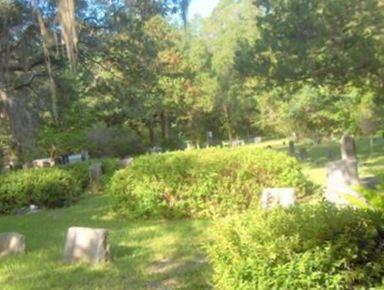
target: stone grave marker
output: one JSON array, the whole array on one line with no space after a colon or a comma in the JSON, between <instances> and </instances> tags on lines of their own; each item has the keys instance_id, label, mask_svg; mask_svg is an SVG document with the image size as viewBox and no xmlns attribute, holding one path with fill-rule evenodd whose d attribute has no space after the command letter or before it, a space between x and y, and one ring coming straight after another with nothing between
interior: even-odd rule
<instances>
[{"instance_id":1,"label":"stone grave marker","mask_svg":"<svg viewBox=\"0 0 384 290\"><path fill-rule=\"evenodd\" d=\"M353 204L358 203L367 204L366 200L357 192L353 188L353 186L361 185L358 174L357 162L354 160L338 160L340 161L331 162L326 165L327 184L326 185L326 199L330 202L339 205L355 205Z\"/></svg>"},{"instance_id":2,"label":"stone grave marker","mask_svg":"<svg viewBox=\"0 0 384 290\"><path fill-rule=\"evenodd\" d=\"M299 151L300 159L304 161L305 160L307 159L307 152L306 148L301 148Z\"/></svg>"},{"instance_id":3,"label":"stone grave marker","mask_svg":"<svg viewBox=\"0 0 384 290\"><path fill-rule=\"evenodd\" d=\"M9 232L11 233L1 233L0 236L0 257L11 254L24 254L26 249L25 238L25 236L21 234L13 232Z\"/></svg>"},{"instance_id":4,"label":"stone grave marker","mask_svg":"<svg viewBox=\"0 0 384 290\"><path fill-rule=\"evenodd\" d=\"M333 159L333 153L332 149L328 149L330 148L326 149L324 153L326 158L326 159L331 160Z\"/></svg>"},{"instance_id":5,"label":"stone grave marker","mask_svg":"<svg viewBox=\"0 0 384 290\"><path fill-rule=\"evenodd\" d=\"M108 240L108 232L106 229L96 228L74 227L70 227L67 232L63 255L65 261L70 262L80 262L97 263L110 261L110 252Z\"/></svg>"},{"instance_id":6,"label":"stone grave marker","mask_svg":"<svg viewBox=\"0 0 384 290\"><path fill-rule=\"evenodd\" d=\"M93 193L97 193L99 189L101 183L102 173L102 164L100 163L93 163L89 168L90 183L92 188Z\"/></svg>"},{"instance_id":7,"label":"stone grave marker","mask_svg":"<svg viewBox=\"0 0 384 290\"><path fill-rule=\"evenodd\" d=\"M289 141L289 155L294 156L295 154L295 146L294 141L290 140L292 141Z\"/></svg>"},{"instance_id":8,"label":"stone grave marker","mask_svg":"<svg viewBox=\"0 0 384 290\"><path fill-rule=\"evenodd\" d=\"M356 149L355 141L354 138L350 135L346 133L344 133L340 141L341 149L341 155L343 160L357 160Z\"/></svg>"},{"instance_id":9,"label":"stone grave marker","mask_svg":"<svg viewBox=\"0 0 384 290\"><path fill-rule=\"evenodd\" d=\"M265 188L262 192L261 203L261 207L264 209L269 209L277 206L288 207L295 204L296 200L295 193L295 189L293 188Z\"/></svg>"},{"instance_id":10,"label":"stone grave marker","mask_svg":"<svg viewBox=\"0 0 384 290\"><path fill-rule=\"evenodd\" d=\"M120 160L119 163L119 164L121 168L125 168L129 166L133 161L133 158L131 157L127 158L125 158Z\"/></svg>"}]
</instances>

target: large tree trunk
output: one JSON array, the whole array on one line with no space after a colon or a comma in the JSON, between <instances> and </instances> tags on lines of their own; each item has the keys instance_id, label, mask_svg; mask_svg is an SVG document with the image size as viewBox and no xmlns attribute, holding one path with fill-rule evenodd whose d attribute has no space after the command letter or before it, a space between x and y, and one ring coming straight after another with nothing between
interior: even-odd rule
<instances>
[{"instance_id":1,"label":"large tree trunk","mask_svg":"<svg viewBox=\"0 0 384 290\"><path fill-rule=\"evenodd\" d=\"M169 121L167 116L165 112L163 111L160 116L161 125L161 129L162 135L163 140L169 140L170 138L170 130Z\"/></svg>"}]
</instances>

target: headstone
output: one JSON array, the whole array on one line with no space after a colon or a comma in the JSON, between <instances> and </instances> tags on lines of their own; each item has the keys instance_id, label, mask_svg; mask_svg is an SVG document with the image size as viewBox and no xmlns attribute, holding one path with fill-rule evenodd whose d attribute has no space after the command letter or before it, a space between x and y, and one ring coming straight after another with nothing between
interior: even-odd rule
<instances>
[{"instance_id":1,"label":"headstone","mask_svg":"<svg viewBox=\"0 0 384 290\"><path fill-rule=\"evenodd\" d=\"M305 160L307 159L307 152L306 148L301 148L299 152L300 158L300 159L304 161Z\"/></svg>"},{"instance_id":2,"label":"headstone","mask_svg":"<svg viewBox=\"0 0 384 290\"><path fill-rule=\"evenodd\" d=\"M150 153L154 154L159 153L163 152L162 151L162 148L159 146L155 146L151 148L150 149Z\"/></svg>"},{"instance_id":3,"label":"headstone","mask_svg":"<svg viewBox=\"0 0 384 290\"><path fill-rule=\"evenodd\" d=\"M339 205L355 205L358 203L366 204L366 200L357 192L352 187L360 184L359 176L358 175L357 162L353 160L338 160L340 161L332 162L328 163L326 167L327 182L326 191L326 199L330 202Z\"/></svg>"},{"instance_id":4,"label":"headstone","mask_svg":"<svg viewBox=\"0 0 384 290\"><path fill-rule=\"evenodd\" d=\"M83 161L82 159L82 155L80 154L71 154L73 155L69 155L68 158L68 163L75 163Z\"/></svg>"},{"instance_id":5,"label":"headstone","mask_svg":"<svg viewBox=\"0 0 384 290\"><path fill-rule=\"evenodd\" d=\"M0 257L10 254L24 254L25 252L26 247L25 242L25 236L21 234L17 233L3 233L1 234L0 235Z\"/></svg>"},{"instance_id":6,"label":"headstone","mask_svg":"<svg viewBox=\"0 0 384 290\"><path fill-rule=\"evenodd\" d=\"M192 142L188 140L187 142L186 140L186 147L187 145L186 149L188 150L190 150L194 149L193 143Z\"/></svg>"},{"instance_id":7,"label":"headstone","mask_svg":"<svg viewBox=\"0 0 384 290\"><path fill-rule=\"evenodd\" d=\"M344 133L340 141L341 147L341 155L343 160L357 160L356 149L355 141L353 137L346 133Z\"/></svg>"},{"instance_id":8,"label":"headstone","mask_svg":"<svg viewBox=\"0 0 384 290\"><path fill-rule=\"evenodd\" d=\"M55 165L55 161L49 158L45 158L43 159L37 159L32 161L32 167L36 168L51 167Z\"/></svg>"},{"instance_id":9,"label":"headstone","mask_svg":"<svg viewBox=\"0 0 384 290\"><path fill-rule=\"evenodd\" d=\"M106 262L110 260L110 253L108 241L108 231L105 229L99 229L79 227L72 227L68 229L65 244L63 256L65 261L70 262L82 262L95 263Z\"/></svg>"},{"instance_id":10,"label":"headstone","mask_svg":"<svg viewBox=\"0 0 384 290\"><path fill-rule=\"evenodd\" d=\"M121 168L125 168L129 166L133 161L133 158L129 157L130 158L125 158L120 160L119 163L119 164Z\"/></svg>"},{"instance_id":11,"label":"headstone","mask_svg":"<svg viewBox=\"0 0 384 290\"><path fill-rule=\"evenodd\" d=\"M293 141L291 139L289 142L289 155L294 156L295 154L295 145Z\"/></svg>"},{"instance_id":12,"label":"headstone","mask_svg":"<svg viewBox=\"0 0 384 290\"><path fill-rule=\"evenodd\" d=\"M261 203L261 207L264 209L269 209L277 206L288 207L295 204L296 200L295 193L295 189L293 188L265 188L262 192Z\"/></svg>"},{"instance_id":13,"label":"headstone","mask_svg":"<svg viewBox=\"0 0 384 290\"><path fill-rule=\"evenodd\" d=\"M262 137L255 137L253 141L254 141L254 144L258 144L262 142Z\"/></svg>"},{"instance_id":14,"label":"headstone","mask_svg":"<svg viewBox=\"0 0 384 290\"><path fill-rule=\"evenodd\" d=\"M332 149L329 149L329 148L325 150L325 157L329 160L333 159L333 153Z\"/></svg>"},{"instance_id":15,"label":"headstone","mask_svg":"<svg viewBox=\"0 0 384 290\"><path fill-rule=\"evenodd\" d=\"M89 159L89 155L88 150L82 150L81 153L81 157L82 161L90 160Z\"/></svg>"},{"instance_id":16,"label":"headstone","mask_svg":"<svg viewBox=\"0 0 384 290\"><path fill-rule=\"evenodd\" d=\"M91 165L89 169L89 172L91 184L99 184L101 180L102 174L102 164L100 163L95 163Z\"/></svg>"}]
</instances>

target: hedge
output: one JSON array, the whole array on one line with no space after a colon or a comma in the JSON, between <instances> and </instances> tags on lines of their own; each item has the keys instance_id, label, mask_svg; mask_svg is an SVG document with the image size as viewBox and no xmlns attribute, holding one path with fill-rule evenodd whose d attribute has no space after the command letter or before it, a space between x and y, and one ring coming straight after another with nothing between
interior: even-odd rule
<instances>
[{"instance_id":1,"label":"hedge","mask_svg":"<svg viewBox=\"0 0 384 290\"><path fill-rule=\"evenodd\" d=\"M279 209L268 212L253 211L221 220L214 227L214 241L208 248L211 263L214 270L214 284L217 289L227 290L232 289L349 289L363 288L367 289L381 282L384 274L384 217L382 212L348 208L339 209L327 204L299 206L284 210Z\"/></svg>"},{"instance_id":2,"label":"hedge","mask_svg":"<svg viewBox=\"0 0 384 290\"><path fill-rule=\"evenodd\" d=\"M281 187L292 186L296 188L300 196L305 195L308 191L309 182L305 178L297 161L285 154L250 146L235 149L212 148L201 150L183 151L168 153L142 156L134 160L133 164L124 170L119 171L113 176L109 185L113 209L119 213L132 217L203 217L226 214L244 210L258 205L261 191L263 187Z\"/></svg>"},{"instance_id":3,"label":"hedge","mask_svg":"<svg viewBox=\"0 0 384 290\"><path fill-rule=\"evenodd\" d=\"M42 207L58 207L68 205L77 199L81 193L81 185L74 175L58 168L42 168L40 169L32 169L22 170L5 174L0 176L0 214L6 214L10 213L16 209L28 206L32 204Z\"/></svg>"}]
</instances>

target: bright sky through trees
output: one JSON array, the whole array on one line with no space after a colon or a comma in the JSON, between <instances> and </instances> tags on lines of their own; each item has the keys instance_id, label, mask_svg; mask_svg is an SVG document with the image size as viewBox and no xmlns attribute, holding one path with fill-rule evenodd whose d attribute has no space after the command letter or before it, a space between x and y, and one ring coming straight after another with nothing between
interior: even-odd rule
<instances>
[{"instance_id":1,"label":"bright sky through trees","mask_svg":"<svg viewBox=\"0 0 384 290\"><path fill-rule=\"evenodd\" d=\"M219 1L220 0L192 0L190 5L189 12L189 17L192 18L196 15L201 15L199 16L205 17L209 16L214 8L215 8Z\"/></svg>"}]
</instances>

